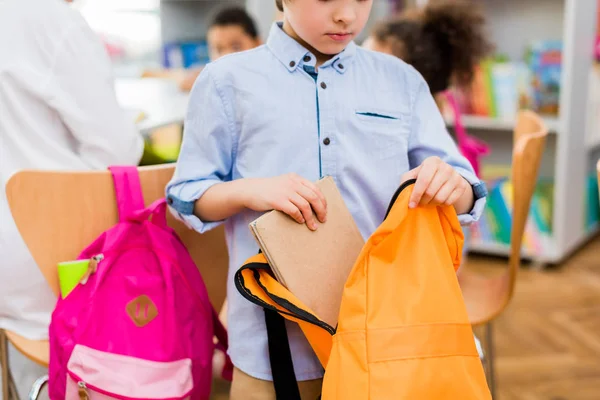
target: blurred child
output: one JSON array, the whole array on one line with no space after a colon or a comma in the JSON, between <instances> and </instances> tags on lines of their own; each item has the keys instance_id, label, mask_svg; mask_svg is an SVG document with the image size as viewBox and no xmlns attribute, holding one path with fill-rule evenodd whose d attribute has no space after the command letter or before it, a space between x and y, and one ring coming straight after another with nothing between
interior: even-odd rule
<instances>
[{"instance_id":1,"label":"blurred child","mask_svg":"<svg viewBox=\"0 0 600 400\"><path fill-rule=\"evenodd\" d=\"M397 17L379 24L364 44L367 48L394 55L416 68L423 76L439 105L446 104L453 113L456 136L461 153L469 160L478 176L480 172L480 158L489 152L489 147L479 140L468 135L464 128L455 96L448 90L451 85L461 89L468 89L473 79L476 67L482 59L493 49L484 32L485 20L480 7L471 0L432 0L422 9L413 8L405 11Z\"/></svg>"},{"instance_id":2,"label":"blurred child","mask_svg":"<svg viewBox=\"0 0 600 400\"><path fill-rule=\"evenodd\" d=\"M431 93L437 95L445 91L452 85L460 87L468 87L472 81L476 66L493 48L484 31L485 19L479 5L470 0L431 0L422 9L409 9L393 19L379 23L365 43L365 47L398 57L419 71L429 86Z\"/></svg>"},{"instance_id":3,"label":"blurred child","mask_svg":"<svg viewBox=\"0 0 600 400\"><path fill-rule=\"evenodd\" d=\"M228 290L229 353L235 366L231 400L273 399L286 397L276 396L270 362L264 310L245 300L234 287L234 272L259 250L247 224L265 211L277 209L313 230L327 219L327 203L313 182L324 176L333 177L363 236L369 237L383 220L390 199L400 184L408 179L416 179L409 207L446 204L454 206L463 225L479 218L485 202L485 191L467 161L458 152L446 130L445 124L424 80L414 69L395 57L358 48L353 41L365 26L374 0L276 0L283 13L283 22L273 24L267 44L254 50L228 56L206 66L192 89L181 152L174 177L167 187L167 197L177 216L201 233L225 222L230 259ZM316 399L320 392L323 369L297 324L286 323L295 372L303 399Z\"/></svg>"},{"instance_id":4,"label":"blurred child","mask_svg":"<svg viewBox=\"0 0 600 400\"><path fill-rule=\"evenodd\" d=\"M224 9L217 14L208 29L207 38L210 60L214 61L228 54L251 49L260 45L261 43L255 23L251 16L242 7L232 7ZM180 87L184 90L190 91L201 70L194 70L189 73L181 83Z\"/></svg>"}]
</instances>

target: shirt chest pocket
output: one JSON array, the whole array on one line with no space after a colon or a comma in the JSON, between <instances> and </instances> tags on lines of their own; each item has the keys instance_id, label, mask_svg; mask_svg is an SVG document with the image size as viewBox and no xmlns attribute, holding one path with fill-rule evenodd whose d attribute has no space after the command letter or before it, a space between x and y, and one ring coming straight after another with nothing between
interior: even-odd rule
<instances>
[{"instance_id":1,"label":"shirt chest pocket","mask_svg":"<svg viewBox=\"0 0 600 400\"><path fill-rule=\"evenodd\" d=\"M408 140L410 131L409 126L409 114L401 112L372 107L363 107L359 106L354 111L354 119L358 130L363 133L366 138L368 144L365 149L371 157L382 159L394 158L400 161L407 159L408 151Z\"/></svg>"}]
</instances>

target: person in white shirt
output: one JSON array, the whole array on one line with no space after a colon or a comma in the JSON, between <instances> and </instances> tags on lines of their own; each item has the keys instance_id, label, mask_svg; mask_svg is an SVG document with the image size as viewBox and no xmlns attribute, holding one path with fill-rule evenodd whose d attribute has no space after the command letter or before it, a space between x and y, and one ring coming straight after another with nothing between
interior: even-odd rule
<instances>
[{"instance_id":1,"label":"person in white shirt","mask_svg":"<svg viewBox=\"0 0 600 400\"><path fill-rule=\"evenodd\" d=\"M110 165L137 165L143 153L144 141L130 117L117 103L110 61L104 46L79 13L62 0L0 0L0 277L0 328L8 329L30 339L47 339L50 315L55 303L55 298L23 242L11 217L5 194L6 183L12 174L21 169L75 170L103 169Z\"/></svg>"}]
</instances>

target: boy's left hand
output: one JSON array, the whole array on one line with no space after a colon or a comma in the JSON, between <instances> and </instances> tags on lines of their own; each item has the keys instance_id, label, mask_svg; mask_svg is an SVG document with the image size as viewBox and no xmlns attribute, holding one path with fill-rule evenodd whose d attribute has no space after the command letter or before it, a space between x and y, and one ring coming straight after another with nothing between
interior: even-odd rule
<instances>
[{"instance_id":1,"label":"boy's left hand","mask_svg":"<svg viewBox=\"0 0 600 400\"><path fill-rule=\"evenodd\" d=\"M453 167L446 163L438 157L429 157L418 167L404 174L402 178L402 182L412 179L417 179L409 202L409 208L414 208L418 205L453 205L459 214L467 213L471 210L474 200L473 192L468 181L459 174Z\"/></svg>"}]
</instances>

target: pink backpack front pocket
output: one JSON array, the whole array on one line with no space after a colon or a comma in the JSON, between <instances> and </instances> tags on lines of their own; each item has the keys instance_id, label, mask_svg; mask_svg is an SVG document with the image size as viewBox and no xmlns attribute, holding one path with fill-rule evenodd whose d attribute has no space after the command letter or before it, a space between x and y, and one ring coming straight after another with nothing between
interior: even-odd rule
<instances>
[{"instance_id":1,"label":"pink backpack front pocket","mask_svg":"<svg viewBox=\"0 0 600 400\"><path fill-rule=\"evenodd\" d=\"M132 400L145 399L168 400L183 400L189 397L193 389L192 362L188 359L169 362L159 362L140 359L132 357L103 352L81 345L76 345L69 360L66 393L66 400L96 400L113 399Z\"/></svg>"}]
</instances>

